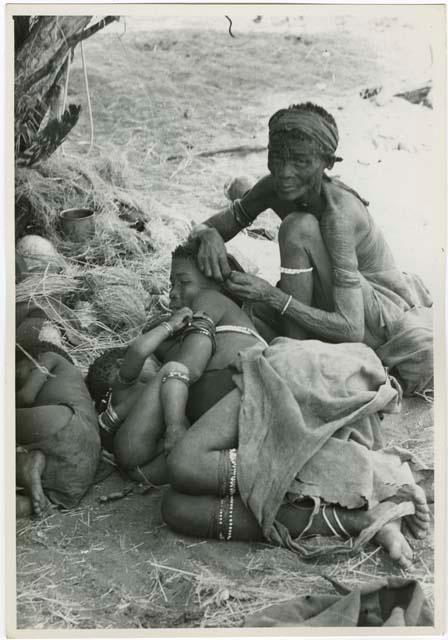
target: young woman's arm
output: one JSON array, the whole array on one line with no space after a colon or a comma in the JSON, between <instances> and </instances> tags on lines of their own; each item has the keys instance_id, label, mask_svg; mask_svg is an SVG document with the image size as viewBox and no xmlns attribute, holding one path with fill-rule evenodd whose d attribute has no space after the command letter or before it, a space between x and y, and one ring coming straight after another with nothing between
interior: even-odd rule
<instances>
[{"instance_id":1,"label":"young woman's arm","mask_svg":"<svg viewBox=\"0 0 448 640\"><path fill-rule=\"evenodd\" d=\"M221 319L225 311L225 297L213 291L205 291L198 295L192 306L195 313L192 324L184 338L175 361L168 364L170 371L162 385L160 394L166 430L165 435L165 449L168 454L175 443L185 434L187 426L186 409L188 398L188 385L193 383L199 379L205 370L214 352L215 340L215 326Z\"/></svg>"},{"instance_id":2,"label":"young woman's arm","mask_svg":"<svg viewBox=\"0 0 448 640\"><path fill-rule=\"evenodd\" d=\"M156 351L161 344L175 332L188 324L192 316L192 311L186 307L174 313L167 321L166 321L134 340L127 350L122 362L116 382L123 385L128 385L133 383L139 376L146 359Z\"/></svg>"},{"instance_id":3,"label":"young woman's arm","mask_svg":"<svg viewBox=\"0 0 448 640\"><path fill-rule=\"evenodd\" d=\"M197 381L201 376L205 370L214 351L215 327L221 320L226 310L226 306L229 302L220 292L209 290L198 294L192 304L193 313L199 317L202 312L212 321L210 335L206 335L198 331L189 330L185 336L181 346L175 359L186 366L190 373L190 379L191 383ZM207 331L208 330L207 323L205 323ZM201 324L199 319L199 329Z\"/></svg>"}]
</instances>

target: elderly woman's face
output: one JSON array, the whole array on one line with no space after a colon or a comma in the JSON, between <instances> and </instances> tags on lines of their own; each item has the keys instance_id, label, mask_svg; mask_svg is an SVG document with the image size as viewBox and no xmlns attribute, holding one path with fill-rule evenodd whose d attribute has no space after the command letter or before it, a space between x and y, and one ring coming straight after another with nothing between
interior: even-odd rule
<instances>
[{"instance_id":1,"label":"elderly woman's face","mask_svg":"<svg viewBox=\"0 0 448 640\"><path fill-rule=\"evenodd\" d=\"M290 201L305 197L311 191L319 187L327 162L318 152L312 142L290 139L285 135L279 135L269 141L268 167L274 179L274 185L278 196L282 199Z\"/></svg>"},{"instance_id":2,"label":"elderly woman's face","mask_svg":"<svg viewBox=\"0 0 448 640\"><path fill-rule=\"evenodd\" d=\"M192 259L182 258L175 258L172 262L170 280L171 284L170 295L170 309L176 310L186 306L191 308L194 299L202 289L208 289L213 287L213 281L203 275Z\"/></svg>"}]
</instances>

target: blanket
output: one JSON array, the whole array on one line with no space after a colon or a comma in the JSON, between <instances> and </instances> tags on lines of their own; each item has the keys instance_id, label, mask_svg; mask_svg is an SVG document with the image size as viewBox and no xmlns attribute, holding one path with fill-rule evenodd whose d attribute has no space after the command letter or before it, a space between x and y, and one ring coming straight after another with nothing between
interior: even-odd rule
<instances>
[{"instance_id":1,"label":"blanket","mask_svg":"<svg viewBox=\"0 0 448 640\"><path fill-rule=\"evenodd\" d=\"M300 341L277 337L268 348L257 345L241 353L235 365L238 372L233 379L242 393L238 427L238 485L242 500L254 515L266 539L274 543L294 548L287 529L276 520L276 514L286 497L316 497L351 508L374 505L397 492L397 487L414 482L409 465L402 459L399 450L378 451L381 439L378 412L399 411L401 395L372 349L362 344L328 344L313 340Z\"/></svg>"}]
</instances>

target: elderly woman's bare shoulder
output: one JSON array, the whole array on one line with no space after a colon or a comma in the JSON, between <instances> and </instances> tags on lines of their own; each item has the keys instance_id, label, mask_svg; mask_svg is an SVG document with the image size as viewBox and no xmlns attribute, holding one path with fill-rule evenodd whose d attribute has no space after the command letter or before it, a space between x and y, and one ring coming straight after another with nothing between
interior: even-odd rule
<instances>
[{"instance_id":1,"label":"elderly woman's bare shoulder","mask_svg":"<svg viewBox=\"0 0 448 640\"><path fill-rule=\"evenodd\" d=\"M356 191L338 180L332 179L324 181L323 186L323 191L326 202L326 213L337 219L343 219L352 223L361 223L366 220L367 208L368 203Z\"/></svg>"}]
</instances>

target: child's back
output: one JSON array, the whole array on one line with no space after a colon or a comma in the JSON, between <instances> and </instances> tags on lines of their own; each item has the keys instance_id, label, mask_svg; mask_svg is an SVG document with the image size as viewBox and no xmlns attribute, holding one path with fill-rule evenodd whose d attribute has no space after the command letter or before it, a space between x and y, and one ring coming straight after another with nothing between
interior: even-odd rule
<instances>
[{"instance_id":1,"label":"child's back","mask_svg":"<svg viewBox=\"0 0 448 640\"><path fill-rule=\"evenodd\" d=\"M34 398L23 399L18 391L18 406L16 414L18 444L26 447L27 451L41 451L45 456L45 465L41 479L44 491L51 501L66 508L75 507L93 481L98 463L100 451L100 442L96 415L92 401L80 371L58 354L47 352L39 355L38 360L40 367L47 369L49 374ZM39 369L33 368L29 373L24 386L34 377L43 374Z\"/></svg>"}]
</instances>

